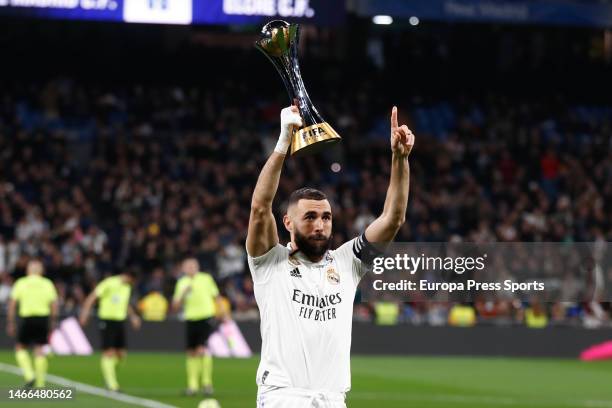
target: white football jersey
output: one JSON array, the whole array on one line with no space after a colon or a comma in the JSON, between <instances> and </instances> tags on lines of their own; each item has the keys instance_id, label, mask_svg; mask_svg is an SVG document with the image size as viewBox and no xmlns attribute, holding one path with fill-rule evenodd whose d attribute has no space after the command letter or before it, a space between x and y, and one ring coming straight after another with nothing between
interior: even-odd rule
<instances>
[{"instance_id":1,"label":"white football jersey","mask_svg":"<svg viewBox=\"0 0 612 408\"><path fill-rule=\"evenodd\" d=\"M347 392L350 388L350 355L353 303L357 286L365 269L357 255L361 246L361 237L347 242L335 250L329 250L319 263L310 262L300 251L291 252L290 244L286 247L278 244L261 257L248 257L248 263L253 277L255 297L260 310L262 345L261 358L256 380L258 385L299 388L324 391Z\"/></svg>"}]
</instances>

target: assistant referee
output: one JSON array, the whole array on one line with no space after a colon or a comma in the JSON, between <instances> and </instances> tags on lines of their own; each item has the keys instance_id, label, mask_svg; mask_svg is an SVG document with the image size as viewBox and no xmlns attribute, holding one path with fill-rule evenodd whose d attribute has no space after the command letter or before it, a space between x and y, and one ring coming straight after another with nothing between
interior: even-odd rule
<instances>
[{"instance_id":1,"label":"assistant referee","mask_svg":"<svg viewBox=\"0 0 612 408\"><path fill-rule=\"evenodd\" d=\"M209 395L213 393L212 373L213 367L212 356L206 346L209 337L213 332L215 314L222 314L221 299L217 285L210 274L198 271L200 267L196 258L188 257L183 260L181 267L184 274L176 283L172 305L175 312L183 305L183 316L186 321L186 349L187 395L194 395L201 386L204 394Z\"/></svg>"},{"instance_id":2,"label":"assistant referee","mask_svg":"<svg viewBox=\"0 0 612 408\"><path fill-rule=\"evenodd\" d=\"M21 278L16 281L11 291L8 312L7 334L12 338L15 334L15 319L17 304L19 307L18 314L20 318L20 325L15 348L15 355L18 366L21 368L27 388L35 387L44 387L48 363L46 356L43 350L43 346L48 343L49 327L55 327L58 314L57 292L52 281L42 276L44 271L43 263L39 260L30 260L27 265L26 276ZM28 351L29 346L33 346L34 358L34 366Z\"/></svg>"},{"instance_id":3,"label":"assistant referee","mask_svg":"<svg viewBox=\"0 0 612 408\"><path fill-rule=\"evenodd\" d=\"M135 280L134 274L130 271L118 275L109 277L101 281L88 296L85 301L80 316L80 322L82 326L86 326L92 306L99 299L98 316L101 333L102 346L101 369L107 388L112 391L120 391L116 373L116 368L120 361L126 354L126 345L125 322L128 316L134 329L139 329L142 322L130 304L131 290Z\"/></svg>"}]
</instances>

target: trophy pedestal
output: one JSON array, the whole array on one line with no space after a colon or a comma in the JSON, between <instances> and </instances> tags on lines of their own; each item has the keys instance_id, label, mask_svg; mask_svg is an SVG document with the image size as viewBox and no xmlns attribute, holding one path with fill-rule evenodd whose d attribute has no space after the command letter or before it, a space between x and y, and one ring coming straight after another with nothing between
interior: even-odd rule
<instances>
[{"instance_id":1,"label":"trophy pedestal","mask_svg":"<svg viewBox=\"0 0 612 408\"><path fill-rule=\"evenodd\" d=\"M303 154L316 153L321 151L340 141L341 139L337 133L327 122L323 122L295 130L293 134L291 146L291 155L295 155L298 156Z\"/></svg>"}]
</instances>

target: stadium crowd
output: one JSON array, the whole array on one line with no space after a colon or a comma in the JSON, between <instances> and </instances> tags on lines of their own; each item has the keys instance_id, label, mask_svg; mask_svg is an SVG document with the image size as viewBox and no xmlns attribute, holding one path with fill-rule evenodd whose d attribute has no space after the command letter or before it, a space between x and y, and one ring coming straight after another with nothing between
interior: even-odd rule
<instances>
[{"instance_id":1,"label":"stadium crowd","mask_svg":"<svg viewBox=\"0 0 612 408\"><path fill-rule=\"evenodd\" d=\"M90 86L62 78L34 86L13 85L0 99L0 303L6 302L12 281L23 274L29 256L42 257L47 275L57 284L64 313L74 313L94 284L107 275L132 268L139 277L135 292L138 299L154 290L169 296L180 273L177 262L186 254L196 254L203 268L214 275L237 317L258 318L244 245L251 195L258 172L276 140L280 105L272 99L256 99L242 80L218 83L223 90L174 86ZM496 94L478 98L465 96L433 100L415 97L397 102L401 115L418 137L411 161L411 186L407 221L395 240L433 242L456 240L480 242L505 241L612 241L612 106L580 106L564 100L514 100ZM362 84L347 95L330 94L316 106L344 138L340 148L325 155L287 159L276 202L276 215L291 191L307 184L326 191L334 209L333 248L360 233L382 209L389 172L387 101L371 102L369 84ZM405 306L398 319L417 323L446 324L450 305L432 303ZM511 320L512 301L476 305L480 320L493 320L498 315ZM554 315L560 322L593 312L592 307L576 305ZM356 308L356 319L372 320L377 307L363 303ZM280 223L281 242L287 238Z\"/></svg>"}]
</instances>

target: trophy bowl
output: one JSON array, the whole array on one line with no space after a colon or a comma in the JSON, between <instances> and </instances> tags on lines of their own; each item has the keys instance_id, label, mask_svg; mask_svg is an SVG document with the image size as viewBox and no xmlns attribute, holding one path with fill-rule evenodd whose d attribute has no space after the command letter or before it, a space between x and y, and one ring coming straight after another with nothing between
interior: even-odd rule
<instances>
[{"instance_id":1,"label":"trophy bowl","mask_svg":"<svg viewBox=\"0 0 612 408\"><path fill-rule=\"evenodd\" d=\"M320 151L331 144L336 143L342 139L337 133L322 117L312 103L304 85L300 71L297 54L299 39L299 25L280 20L275 20L266 24L262 29L260 37L255 43L256 48L262 52L272 63L280 75L287 90L291 102L296 104L303 120L303 126L293 130L291 146L291 155L298 155Z\"/></svg>"}]
</instances>

